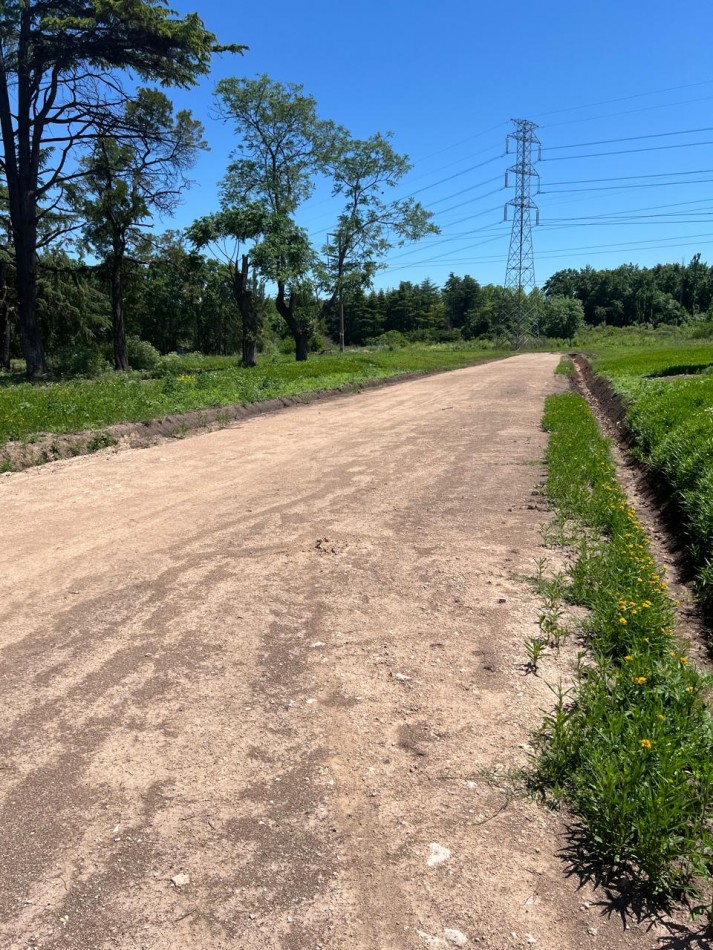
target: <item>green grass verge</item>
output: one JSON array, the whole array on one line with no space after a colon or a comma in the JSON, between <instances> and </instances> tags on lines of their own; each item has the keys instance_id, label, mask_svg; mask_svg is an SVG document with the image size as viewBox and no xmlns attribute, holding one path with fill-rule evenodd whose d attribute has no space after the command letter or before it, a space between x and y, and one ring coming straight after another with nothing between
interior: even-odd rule
<instances>
[{"instance_id":1,"label":"green grass verge","mask_svg":"<svg viewBox=\"0 0 713 950\"><path fill-rule=\"evenodd\" d=\"M693 667L672 631L674 611L663 578L650 553L647 537L617 480L608 445L582 397L570 393L548 398L543 425L549 433L547 494L564 534L577 538L568 598L589 609L587 630L592 662L580 664L574 690L560 694L537 739L536 786L555 800L565 800L581 823L583 858L615 876L626 876L638 889L654 899L689 897L707 892L713 870L713 721L705 698L711 679Z\"/></svg>"},{"instance_id":2,"label":"green grass verge","mask_svg":"<svg viewBox=\"0 0 713 950\"><path fill-rule=\"evenodd\" d=\"M593 364L596 372L606 376L624 399L627 409L626 422L636 441L635 453L663 482L676 501L683 516L683 526L696 575L700 601L707 613L713 613L713 346L690 345L629 351L615 350L599 350ZM681 374L693 374L691 378L670 378Z\"/></svg>"},{"instance_id":3,"label":"green grass verge","mask_svg":"<svg viewBox=\"0 0 713 950\"><path fill-rule=\"evenodd\" d=\"M264 360L254 369L240 369L236 357L207 357L196 354L163 358L156 370L149 372L107 373L96 379L79 379L41 384L23 383L17 375L0 378L0 445L17 440L29 441L41 433L67 433L103 427L119 422L146 422L166 415L238 403L248 403L307 392L336 389L345 384L359 384L369 379L384 378L409 372L460 368L483 360L508 355L497 351L462 347L426 346L389 350L347 352L343 357L315 355L307 363L296 363L293 358Z\"/></svg>"},{"instance_id":4,"label":"green grass verge","mask_svg":"<svg viewBox=\"0 0 713 950\"><path fill-rule=\"evenodd\" d=\"M555 368L555 375L562 375L571 378L574 374L574 365L572 360L563 357Z\"/></svg>"}]
</instances>

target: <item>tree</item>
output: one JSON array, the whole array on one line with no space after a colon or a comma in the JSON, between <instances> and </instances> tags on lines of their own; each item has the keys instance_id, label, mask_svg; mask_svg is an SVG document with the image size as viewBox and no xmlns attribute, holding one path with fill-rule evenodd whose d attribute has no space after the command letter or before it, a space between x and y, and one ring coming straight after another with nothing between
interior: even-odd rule
<instances>
[{"instance_id":1,"label":"tree","mask_svg":"<svg viewBox=\"0 0 713 950\"><path fill-rule=\"evenodd\" d=\"M53 247L40 253L38 261L37 315L48 354L48 362L53 372L64 374L90 374L103 368L105 363L105 352L111 336L111 304L103 282L96 269L70 256L60 248Z\"/></svg>"},{"instance_id":2,"label":"tree","mask_svg":"<svg viewBox=\"0 0 713 950\"><path fill-rule=\"evenodd\" d=\"M432 215L412 198L385 201L383 196L386 189L394 187L412 167L406 156L397 154L389 142L389 136L378 134L364 140L353 139L343 131L335 139L321 164L322 169L333 181L332 195L344 198L344 206L331 235L323 249L325 255L318 270L320 284L327 289L328 297L323 309L332 307L338 298L369 285L381 259L395 244L402 245L439 230L431 221Z\"/></svg>"},{"instance_id":3,"label":"tree","mask_svg":"<svg viewBox=\"0 0 713 950\"><path fill-rule=\"evenodd\" d=\"M189 185L184 173L194 163L197 150L205 146L202 139L203 126L184 110L174 116L171 101L160 91L141 88L134 100L126 104L120 125L134 132L118 138L109 131L98 136L89 155L80 162L82 177L66 186L70 204L85 222L84 239L94 252L104 257L108 273L112 300L114 366L117 371L129 369L126 341L123 278L126 252L141 245L148 218L154 210L166 215L174 210L182 191Z\"/></svg>"},{"instance_id":4,"label":"tree","mask_svg":"<svg viewBox=\"0 0 713 950\"><path fill-rule=\"evenodd\" d=\"M14 266L14 258L12 252L10 226L7 211L7 189L0 183L0 370L10 370L11 340L11 315L14 308L11 302L11 293L10 288L12 271Z\"/></svg>"},{"instance_id":5,"label":"tree","mask_svg":"<svg viewBox=\"0 0 713 950\"><path fill-rule=\"evenodd\" d=\"M19 329L29 377L42 377L47 371L41 331L36 313L38 229L43 217L60 206L65 184L79 173L72 166L76 151L96 137L97 116L106 115L108 107L118 116L130 96L121 85L119 70L127 70L144 80L154 80L165 86L188 87L209 70L211 55L221 50L242 51L242 46L219 47L196 13L178 17L160 0L4 0L0 11L0 129L3 145L2 170L6 179L15 255ZM59 230L44 235L47 244Z\"/></svg>"},{"instance_id":6,"label":"tree","mask_svg":"<svg viewBox=\"0 0 713 950\"><path fill-rule=\"evenodd\" d=\"M314 254L306 233L296 225L295 212L313 191L315 172L325 165L337 143L346 134L333 123L318 119L315 99L304 94L300 85L278 83L264 75L255 80L232 78L219 81L216 92L220 113L226 122L232 123L240 141L221 187L222 212L235 214L243 208L251 209L253 231L241 230L242 239L254 241L248 258L260 275L277 285L275 304L295 340L296 360L307 360L309 339L315 327L315 308L305 306L306 299L315 289L311 273L314 262Z\"/></svg>"},{"instance_id":7,"label":"tree","mask_svg":"<svg viewBox=\"0 0 713 950\"><path fill-rule=\"evenodd\" d=\"M241 325L241 366L248 368L256 366L262 314L263 289L257 278L256 265L251 263L249 255L240 253L241 244L266 232L265 213L258 203L241 208L227 208L217 213L199 218L187 231L188 237L196 248L211 247L225 264L235 305L240 315Z\"/></svg>"},{"instance_id":8,"label":"tree","mask_svg":"<svg viewBox=\"0 0 713 950\"><path fill-rule=\"evenodd\" d=\"M446 310L446 321L449 329L462 329L468 321L475 322L476 314L480 307L482 294L480 285L476 280L468 275L461 278L451 273L444 286L442 294Z\"/></svg>"},{"instance_id":9,"label":"tree","mask_svg":"<svg viewBox=\"0 0 713 950\"><path fill-rule=\"evenodd\" d=\"M580 301L571 297L557 296L547 296L541 299L540 330L545 337L561 339L572 339L584 323L583 307Z\"/></svg>"}]
</instances>

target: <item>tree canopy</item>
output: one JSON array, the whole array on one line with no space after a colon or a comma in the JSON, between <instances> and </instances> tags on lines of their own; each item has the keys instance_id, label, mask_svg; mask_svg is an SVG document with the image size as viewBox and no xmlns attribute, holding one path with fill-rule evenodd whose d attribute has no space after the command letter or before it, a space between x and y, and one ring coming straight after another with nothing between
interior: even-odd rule
<instances>
[{"instance_id":1,"label":"tree canopy","mask_svg":"<svg viewBox=\"0 0 713 950\"><path fill-rule=\"evenodd\" d=\"M115 119L114 135L121 136L126 102L132 97L122 84L122 72L166 86L188 87L208 71L211 55L224 50L241 51L243 46L221 46L196 13L180 17L162 0L5 0L0 11L0 130L3 146L2 171L6 180L14 249L20 333L29 376L41 376L47 371L42 336L36 312L38 234L41 221L61 209L66 182L80 174L73 165L78 151L105 129L108 115ZM67 226L63 221L50 236L56 237Z\"/></svg>"}]
</instances>

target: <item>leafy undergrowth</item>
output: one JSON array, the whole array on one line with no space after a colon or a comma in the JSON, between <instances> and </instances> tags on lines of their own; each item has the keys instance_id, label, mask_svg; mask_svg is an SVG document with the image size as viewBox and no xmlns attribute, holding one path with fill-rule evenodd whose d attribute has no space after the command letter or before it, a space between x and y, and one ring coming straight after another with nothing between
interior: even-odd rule
<instances>
[{"instance_id":1,"label":"leafy undergrowth","mask_svg":"<svg viewBox=\"0 0 713 950\"><path fill-rule=\"evenodd\" d=\"M382 378L420 370L454 369L508 354L489 350L460 347L424 346L346 353L343 357L315 355L301 364L287 358L262 361L255 369L242 369L237 364L237 357L208 357L197 354L163 357L156 369L149 372L107 373L95 379L78 379L41 384L21 383L17 377L6 377L0 391L0 445L14 440L29 440L40 433L68 433L97 428L121 422L146 422L166 415L239 403L249 403L306 392L336 389L345 384L359 384L369 379Z\"/></svg>"},{"instance_id":2,"label":"leafy undergrowth","mask_svg":"<svg viewBox=\"0 0 713 950\"><path fill-rule=\"evenodd\" d=\"M674 497L683 516L683 527L692 564L696 572L699 598L707 613L713 614L713 346L669 347L631 354L619 353L602 354L595 362L595 370L608 377L627 404L627 424L636 442L636 454L663 482ZM681 374L693 374L692 378L661 379L656 377L674 377Z\"/></svg>"},{"instance_id":3,"label":"leafy undergrowth","mask_svg":"<svg viewBox=\"0 0 713 950\"><path fill-rule=\"evenodd\" d=\"M538 737L535 783L552 801L564 800L579 819L586 858L656 901L678 898L709 900L713 860L713 720L705 697L712 680L690 663L672 630L674 610L660 571L651 555L646 534L617 481L607 443L583 399L573 393L548 398L543 425L549 433L547 493L562 531L575 546L568 595L572 602L588 608L587 630L591 661L579 664L573 691L561 692Z\"/></svg>"}]
</instances>

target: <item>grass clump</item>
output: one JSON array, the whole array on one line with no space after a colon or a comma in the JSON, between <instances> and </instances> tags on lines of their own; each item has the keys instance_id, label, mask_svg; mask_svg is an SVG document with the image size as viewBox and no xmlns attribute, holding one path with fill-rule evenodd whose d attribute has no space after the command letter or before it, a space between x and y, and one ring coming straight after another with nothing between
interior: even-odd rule
<instances>
[{"instance_id":1,"label":"grass clump","mask_svg":"<svg viewBox=\"0 0 713 950\"><path fill-rule=\"evenodd\" d=\"M572 360L567 358L562 358L555 368L555 375L562 375L571 378L574 376L574 365Z\"/></svg>"},{"instance_id":2,"label":"grass clump","mask_svg":"<svg viewBox=\"0 0 713 950\"><path fill-rule=\"evenodd\" d=\"M589 609L588 631L591 662L579 665L574 690L560 693L539 734L535 784L552 799L566 801L581 823L581 837L586 856L612 875L625 876L641 891L656 900L687 897L708 892L713 870L713 721L706 699L711 679L692 665L673 633L674 610L659 568L651 556L646 534L617 481L608 445L582 397L571 394L549 397L543 423L549 433L547 494L559 520L579 525L579 545L570 573L569 599Z\"/></svg>"}]
</instances>

